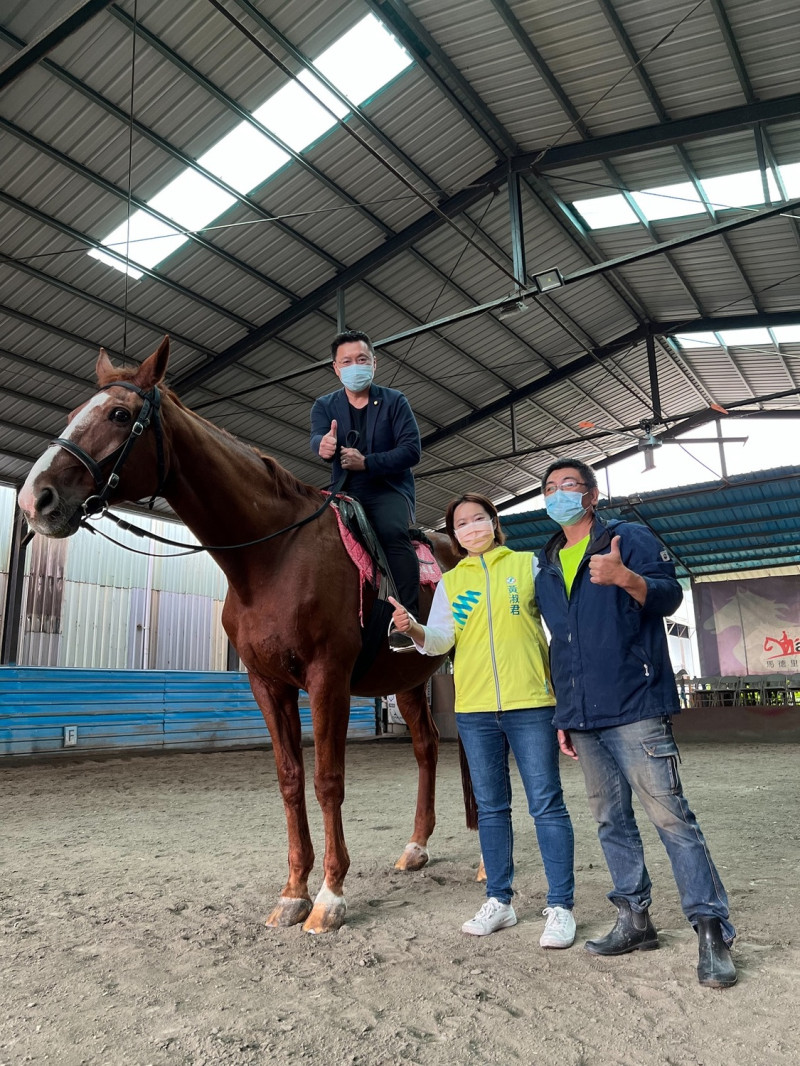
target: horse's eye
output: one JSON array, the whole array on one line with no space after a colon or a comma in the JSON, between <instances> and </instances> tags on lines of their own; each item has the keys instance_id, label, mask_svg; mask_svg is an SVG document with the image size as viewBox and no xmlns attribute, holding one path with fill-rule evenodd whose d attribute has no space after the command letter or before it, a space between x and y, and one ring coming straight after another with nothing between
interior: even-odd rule
<instances>
[{"instance_id":1,"label":"horse's eye","mask_svg":"<svg viewBox=\"0 0 800 1066\"><path fill-rule=\"evenodd\" d=\"M109 419L119 424L126 424L130 422L131 418L131 413L126 408L118 407L111 410L109 415Z\"/></svg>"}]
</instances>

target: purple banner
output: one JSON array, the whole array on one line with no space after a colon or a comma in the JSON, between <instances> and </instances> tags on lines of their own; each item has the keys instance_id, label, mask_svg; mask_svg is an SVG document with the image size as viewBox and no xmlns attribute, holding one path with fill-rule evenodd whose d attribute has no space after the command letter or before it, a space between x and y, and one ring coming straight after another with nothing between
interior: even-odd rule
<instances>
[{"instance_id":1,"label":"purple banner","mask_svg":"<svg viewBox=\"0 0 800 1066\"><path fill-rule=\"evenodd\" d=\"M763 674L800 672L800 575L693 584L693 591L701 672L705 675L738 676Z\"/></svg>"}]
</instances>

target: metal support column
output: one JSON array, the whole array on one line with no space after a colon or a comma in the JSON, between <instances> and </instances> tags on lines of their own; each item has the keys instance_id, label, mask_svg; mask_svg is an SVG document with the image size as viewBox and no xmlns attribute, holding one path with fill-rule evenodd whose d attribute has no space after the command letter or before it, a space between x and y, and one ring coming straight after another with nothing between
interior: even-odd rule
<instances>
[{"instance_id":1,"label":"metal support column","mask_svg":"<svg viewBox=\"0 0 800 1066\"><path fill-rule=\"evenodd\" d=\"M337 291L337 333L345 332L346 326L345 299L345 289L341 286Z\"/></svg>"},{"instance_id":2,"label":"metal support column","mask_svg":"<svg viewBox=\"0 0 800 1066\"><path fill-rule=\"evenodd\" d=\"M661 421L662 416L655 344L655 340L653 334L648 330L646 337L646 345L653 414L656 421Z\"/></svg>"},{"instance_id":3,"label":"metal support column","mask_svg":"<svg viewBox=\"0 0 800 1066\"><path fill-rule=\"evenodd\" d=\"M727 479L727 467L724 446L724 437L721 426L721 421L717 418L715 421L717 436L719 440L719 450L721 474L723 479Z\"/></svg>"},{"instance_id":4,"label":"metal support column","mask_svg":"<svg viewBox=\"0 0 800 1066\"><path fill-rule=\"evenodd\" d=\"M21 630L22 602L25 565L25 550L33 535L29 530L21 512L17 509L14 521L10 554L8 583L3 612L2 638L0 642L0 665L16 664Z\"/></svg>"},{"instance_id":5,"label":"metal support column","mask_svg":"<svg viewBox=\"0 0 800 1066\"><path fill-rule=\"evenodd\" d=\"M523 288L526 284L526 273L521 191L521 181L519 173L513 172L509 169L508 190L510 221L510 228L513 263L513 273L519 287Z\"/></svg>"}]
</instances>

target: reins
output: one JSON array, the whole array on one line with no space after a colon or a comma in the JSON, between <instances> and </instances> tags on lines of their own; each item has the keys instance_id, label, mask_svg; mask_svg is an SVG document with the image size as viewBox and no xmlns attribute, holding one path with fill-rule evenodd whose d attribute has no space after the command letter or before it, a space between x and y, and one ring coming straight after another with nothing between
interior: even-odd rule
<instances>
[{"instance_id":1,"label":"reins","mask_svg":"<svg viewBox=\"0 0 800 1066\"><path fill-rule=\"evenodd\" d=\"M158 557L176 557L203 552L224 551L250 547L263 543L310 523L320 517L331 504L336 494L341 490L346 474L343 474L338 483L333 487L323 503L315 512L292 524L263 537L236 544L218 545L199 545L168 556L155 556ZM108 517L121 529L141 537L150 539L169 546L184 547L183 543L147 531L111 513L106 506L99 517ZM81 521L81 526L94 534L98 534L111 542L138 554L149 555L154 553L142 552L111 537L91 525L88 520L89 516L85 516Z\"/></svg>"},{"instance_id":2,"label":"reins","mask_svg":"<svg viewBox=\"0 0 800 1066\"><path fill-rule=\"evenodd\" d=\"M152 510L156 497L161 495L166 478L162 427L160 414L161 398L156 385L148 392L129 381L114 381L103 387L102 391L117 386L133 391L142 398L143 404L127 438L119 447L98 461L68 438L56 438L50 443L69 452L83 464L92 476L97 492L85 500L80 508L82 515L79 525L93 534L98 534L111 542L138 554L151 555L155 553L140 551L109 536L91 525L90 519L94 517L107 517L123 530L166 545L184 548L184 543L149 532L109 512L108 497L119 483L121 470L138 438L152 423L156 436L158 482L148 505ZM343 486L347 473L343 472L337 484L332 487L321 506L313 513L281 529L259 538L235 544L213 545L198 545L166 557L177 557L190 554L241 549L261 544L311 523L321 516ZM103 473L103 467L115 463L107 478Z\"/></svg>"}]
</instances>

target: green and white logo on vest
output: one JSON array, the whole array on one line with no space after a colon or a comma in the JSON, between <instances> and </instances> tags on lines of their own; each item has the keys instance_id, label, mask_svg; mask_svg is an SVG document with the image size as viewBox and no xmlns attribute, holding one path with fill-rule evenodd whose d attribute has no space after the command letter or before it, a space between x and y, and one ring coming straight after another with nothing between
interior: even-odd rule
<instances>
[{"instance_id":1,"label":"green and white logo on vest","mask_svg":"<svg viewBox=\"0 0 800 1066\"><path fill-rule=\"evenodd\" d=\"M469 590L459 595L452 601L451 605L454 619L459 626L463 627L468 619L469 615L482 596L482 592L473 590Z\"/></svg>"}]
</instances>

